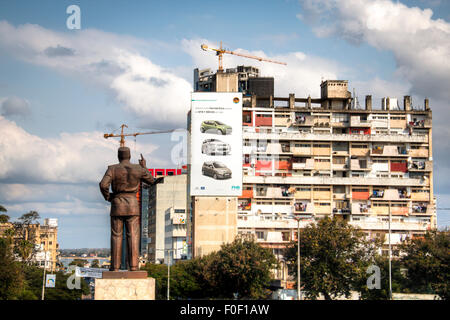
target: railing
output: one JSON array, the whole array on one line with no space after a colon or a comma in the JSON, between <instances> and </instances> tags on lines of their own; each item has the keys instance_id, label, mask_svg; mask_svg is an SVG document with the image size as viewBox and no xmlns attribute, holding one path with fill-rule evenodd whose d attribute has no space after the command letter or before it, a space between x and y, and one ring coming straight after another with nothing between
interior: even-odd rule
<instances>
[{"instance_id":1,"label":"railing","mask_svg":"<svg viewBox=\"0 0 450 320\"><path fill-rule=\"evenodd\" d=\"M431 224L425 222L421 223L413 222L391 222L391 230L416 230L425 231ZM380 221L376 222L358 221L350 221L349 224L353 225L362 229L371 230L389 230L389 223L385 221L381 222Z\"/></svg>"},{"instance_id":2,"label":"railing","mask_svg":"<svg viewBox=\"0 0 450 320\"><path fill-rule=\"evenodd\" d=\"M326 133L308 133L292 132L292 131L276 133L258 132L258 133L247 130L243 132L243 139L250 139L282 140L289 139L287 140L319 141L340 141L363 142L372 142L376 141L393 142L409 142L426 143L428 139L427 135L417 135L419 134L407 135L396 134L386 135L377 134L367 135L334 134Z\"/></svg>"},{"instance_id":3,"label":"railing","mask_svg":"<svg viewBox=\"0 0 450 320\"><path fill-rule=\"evenodd\" d=\"M243 183L277 184L300 185L316 184L335 185L369 185L392 186L425 186L429 185L429 180L424 179L406 178L393 178L385 177L387 178L373 177L372 178L366 177L325 177L319 176L315 177L307 176L289 176L285 177L267 176L243 176Z\"/></svg>"},{"instance_id":4,"label":"railing","mask_svg":"<svg viewBox=\"0 0 450 320\"><path fill-rule=\"evenodd\" d=\"M287 216L265 215L256 215L238 214L238 218L237 227L240 228L291 228L289 229L297 228L297 221L294 219ZM300 227L303 228L307 226L310 222L304 221L300 221Z\"/></svg>"}]
</instances>

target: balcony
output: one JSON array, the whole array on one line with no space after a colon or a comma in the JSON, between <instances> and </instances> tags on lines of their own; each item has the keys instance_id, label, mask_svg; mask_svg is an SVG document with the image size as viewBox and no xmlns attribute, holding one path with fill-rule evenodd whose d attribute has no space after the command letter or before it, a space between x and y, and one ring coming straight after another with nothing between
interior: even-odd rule
<instances>
[{"instance_id":1,"label":"balcony","mask_svg":"<svg viewBox=\"0 0 450 320\"><path fill-rule=\"evenodd\" d=\"M414 201L426 201L424 202L430 201L430 194L427 192L414 192L412 193L411 194L411 200Z\"/></svg>"},{"instance_id":2,"label":"balcony","mask_svg":"<svg viewBox=\"0 0 450 320\"><path fill-rule=\"evenodd\" d=\"M388 178L350 177L325 177L317 176L313 177L309 176L290 176L286 177L266 176L243 176L243 183L273 184L303 185L356 185L366 186L368 185L391 186L429 186L429 180L425 179L407 178Z\"/></svg>"},{"instance_id":3,"label":"balcony","mask_svg":"<svg viewBox=\"0 0 450 320\"><path fill-rule=\"evenodd\" d=\"M424 223L402 222L391 222L391 230L398 230L413 231L417 230L418 231L426 231L429 225L428 223ZM378 222L354 221L350 221L349 224L355 227L358 227L364 230L388 230L389 228L388 222Z\"/></svg>"},{"instance_id":4,"label":"balcony","mask_svg":"<svg viewBox=\"0 0 450 320\"><path fill-rule=\"evenodd\" d=\"M367 171L371 171L371 163L366 160L356 159L351 159L350 168L352 170Z\"/></svg>"},{"instance_id":5,"label":"balcony","mask_svg":"<svg viewBox=\"0 0 450 320\"><path fill-rule=\"evenodd\" d=\"M292 165L292 169L295 170L305 170L303 169L309 170L314 169L315 164L314 159L306 159L306 162L293 162Z\"/></svg>"},{"instance_id":6,"label":"balcony","mask_svg":"<svg viewBox=\"0 0 450 320\"><path fill-rule=\"evenodd\" d=\"M370 151L368 148L353 148L355 147L351 148L351 156L357 156L364 157L369 155Z\"/></svg>"},{"instance_id":7,"label":"balcony","mask_svg":"<svg viewBox=\"0 0 450 320\"><path fill-rule=\"evenodd\" d=\"M412 215L433 215L435 211L434 206L428 203L424 203L414 204L413 202L411 212Z\"/></svg>"},{"instance_id":8,"label":"balcony","mask_svg":"<svg viewBox=\"0 0 450 320\"><path fill-rule=\"evenodd\" d=\"M347 214L351 214L351 210L348 208L333 208L333 211L332 209L333 214L341 214L343 215Z\"/></svg>"},{"instance_id":9,"label":"balcony","mask_svg":"<svg viewBox=\"0 0 450 320\"><path fill-rule=\"evenodd\" d=\"M291 122L290 117L279 117L275 116L274 123L275 126L286 126Z\"/></svg>"},{"instance_id":10,"label":"balcony","mask_svg":"<svg viewBox=\"0 0 450 320\"><path fill-rule=\"evenodd\" d=\"M295 219L291 219L274 215L248 215L246 214L242 215L238 214L238 218L237 225L238 228L253 228L258 229L287 228L292 229L297 228L297 222ZM299 226L303 227L307 225L307 222L301 221Z\"/></svg>"},{"instance_id":11,"label":"balcony","mask_svg":"<svg viewBox=\"0 0 450 320\"><path fill-rule=\"evenodd\" d=\"M313 147L313 155L318 156L329 156L331 153L331 148L321 147Z\"/></svg>"},{"instance_id":12,"label":"balcony","mask_svg":"<svg viewBox=\"0 0 450 320\"><path fill-rule=\"evenodd\" d=\"M383 190L373 190L371 197L372 200L394 201L399 201L403 200L408 201L410 197L411 196L407 196L406 191L407 190L390 189L387 189Z\"/></svg>"},{"instance_id":13,"label":"balcony","mask_svg":"<svg viewBox=\"0 0 450 320\"><path fill-rule=\"evenodd\" d=\"M319 191L315 190L313 193L313 198L316 200L330 200L331 198L331 191Z\"/></svg>"},{"instance_id":14,"label":"balcony","mask_svg":"<svg viewBox=\"0 0 450 320\"><path fill-rule=\"evenodd\" d=\"M310 199L311 197L311 191L296 191L294 194L294 198L297 199Z\"/></svg>"},{"instance_id":15,"label":"balcony","mask_svg":"<svg viewBox=\"0 0 450 320\"><path fill-rule=\"evenodd\" d=\"M409 122L408 125L413 128L431 128L432 126L432 119L428 118L425 118L427 119L413 121Z\"/></svg>"},{"instance_id":16,"label":"balcony","mask_svg":"<svg viewBox=\"0 0 450 320\"><path fill-rule=\"evenodd\" d=\"M311 116L296 116L296 117L295 121L290 125L300 127L303 126L312 126L314 123L314 118Z\"/></svg>"},{"instance_id":17,"label":"balcony","mask_svg":"<svg viewBox=\"0 0 450 320\"><path fill-rule=\"evenodd\" d=\"M358 127L362 128L363 127L371 127L371 122L367 120L361 120L359 116L351 116L350 119L350 126L353 127Z\"/></svg>"},{"instance_id":18,"label":"balcony","mask_svg":"<svg viewBox=\"0 0 450 320\"><path fill-rule=\"evenodd\" d=\"M314 127L321 127L325 128L326 127L330 127L330 121L328 120L329 121L317 119L314 122Z\"/></svg>"},{"instance_id":19,"label":"balcony","mask_svg":"<svg viewBox=\"0 0 450 320\"><path fill-rule=\"evenodd\" d=\"M400 120L392 120L391 118L390 123L390 127L393 128L399 128L404 129L408 126L407 125L406 119Z\"/></svg>"},{"instance_id":20,"label":"balcony","mask_svg":"<svg viewBox=\"0 0 450 320\"><path fill-rule=\"evenodd\" d=\"M334 192L333 195L333 199L336 200L342 200L349 199L351 198L350 194L348 194L344 192Z\"/></svg>"},{"instance_id":21,"label":"balcony","mask_svg":"<svg viewBox=\"0 0 450 320\"><path fill-rule=\"evenodd\" d=\"M347 164L343 163L333 163L332 166L332 170L346 170L347 168Z\"/></svg>"},{"instance_id":22,"label":"balcony","mask_svg":"<svg viewBox=\"0 0 450 320\"><path fill-rule=\"evenodd\" d=\"M333 121L333 119L331 123L331 127L336 128L344 128L349 126L349 122L347 121L340 122L336 121Z\"/></svg>"},{"instance_id":23,"label":"balcony","mask_svg":"<svg viewBox=\"0 0 450 320\"><path fill-rule=\"evenodd\" d=\"M429 152L427 148L422 148L418 149L412 149L408 150L408 155L411 157L417 157L424 158L428 158Z\"/></svg>"},{"instance_id":24,"label":"balcony","mask_svg":"<svg viewBox=\"0 0 450 320\"><path fill-rule=\"evenodd\" d=\"M314 204L310 202L308 202L296 201L294 204L294 212L297 213L310 213L310 214L314 213Z\"/></svg>"},{"instance_id":25,"label":"balcony","mask_svg":"<svg viewBox=\"0 0 450 320\"><path fill-rule=\"evenodd\" d=\"M373 156L389 156L394 157L392 156L398 157L405 156L403 157L408 157L408 153L406 149L395 146L389 145L387 145L383 147L374 147L371 152L372 157Z\"/></svg>"},{"instance_id":26,"label":"balcony","mask_svg":"<svg viewBox=\"0 0 450 320\"><path fill-rule=\"evenodd\" d=\"M292 150L292 152L294 156L305 155L311 155L311 148L309 147L293 147Z\"/></svg>"},{"instance_id":27,"label":"balcony","mask_svg":"<svg viewBox=\"0 0 450 320\"><path fill-rule=\"evenodd\" d=\"M429 138L425 135L410 135L392 134L388 135L384 134L360 135L353 134L353 135L348 134L312 133L304 133L289 131L279 133L255 132L247 131L242 134L244 139L274 140L284 140L307 141L336 141L349 142L347 141L356 142L374 142L381 141L386 142L423 143L427 143Z\"/></svg>"},{"instance_id":28,"label":"balcony","mask_svg":"<svg viewBox=\"0 0 450 320\"><path fill-rule=\"evenodd\" d=\"M413 172L428 172L432 171L432 165L433 167L432 161L411 161L409 162L408 171Z\"/></svg>"},{"instance_id":29,"label":"balcony","mask_svg":"<svg viewBox=\"0 0 450 320\"><path fill-rule=\"evenodd\" d=\"M330 162L329 161L323 162L319 161L315 161L314 164L314 169L317 170L330 170L331 166Z\"/></svg>"}]
</instances>

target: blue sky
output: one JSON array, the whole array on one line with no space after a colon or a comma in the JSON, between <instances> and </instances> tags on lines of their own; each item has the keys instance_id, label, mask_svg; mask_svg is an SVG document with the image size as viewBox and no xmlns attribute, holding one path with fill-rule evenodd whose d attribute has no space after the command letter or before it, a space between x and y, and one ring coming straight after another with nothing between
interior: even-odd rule
<instances>
[{"instance_id":1,"label":"blue sky","mask_svg":"<svg viewBox=\"0 0 450 320\"><path fill-rule=\"evenodd\" d=\"M298 96L318 96L321 78L348 79L351 91L354 87L359 97L372 93L375 104L384 96L412 95L414 105L422 105L424 96L430 98L433 115L435 186L439 207L450 207L450 185L445 177L450 173L449 130L447 126L450 77L450 5L449 1L331 0L271 1L48 1L0 1L0 163L0 201L14 218L30 210L37 210L42 217L57 217L60 225L59 243L63 247L109 247L109 226L108 209L96 186L108 163L115 162L117 142L102 139L102 135L125 123L133 130L185 128L185 114L189 105L189 95L192 85L192 70L196 67L217 68L217 61L213 54L201 50L199 46L204 42L216 47L221 40L226 47L288 62L288 68L226 56L224 65L251 64L259 66L263 74L274 76L276 94L283 95L293 92ZM148 167L175 167L171 152L181 141L178 137L167 134L159 136L143 136L127 142L136 155L141 152L148 158ZM66 8L74 3L81 8L81 30L69 30L66 26ZM438 211L439 226L450 225L448 211Z\"/></svg>"}]
</instances>

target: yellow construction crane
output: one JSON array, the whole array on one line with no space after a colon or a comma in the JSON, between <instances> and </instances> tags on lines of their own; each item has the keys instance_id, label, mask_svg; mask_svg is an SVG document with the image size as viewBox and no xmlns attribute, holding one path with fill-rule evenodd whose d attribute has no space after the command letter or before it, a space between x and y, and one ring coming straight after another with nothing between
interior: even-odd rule
<instances>
[{"instance_id":1,"label":"yellow construction crane","mask_svg":"<svg viewBox=\"0 0 450 320\"><path fill-rule=\"evenodd\" d=\"M155 134L168 133L176 131L176 129L167 130L161 131L141 132L134 133L124 134L124 128L128 128L128 126L124 124L122 124L121 127L121 133L119 134L114 134L112 133L108 134L104 134L104 138L106 139L112 137L120 137L120 147L124 147L125 145L125 136L133 136L135 137L139 135Z\"/></svg>"},{"instance_id":2,"label":"yellow construction crane","mask_svg":"<svg viewBox=\"0 0 450 320\"><path fill-rule=\"evenodd\" d=\"M219 62L219 66L218 71L221 72L223 71L223 54L225 53L234 55L248 58L257 60L262 61L280 64L283 65L287 65L286 63L268 59L263 58L251 55L243 54L232 51L227 50L222 47L222 40L220 43L220 48L218 49L208 47L206 44L202 44L201 47L204 51L211 50L211 51L215 51L217 56L218 56Z\"/></svg>"}]
</instances>

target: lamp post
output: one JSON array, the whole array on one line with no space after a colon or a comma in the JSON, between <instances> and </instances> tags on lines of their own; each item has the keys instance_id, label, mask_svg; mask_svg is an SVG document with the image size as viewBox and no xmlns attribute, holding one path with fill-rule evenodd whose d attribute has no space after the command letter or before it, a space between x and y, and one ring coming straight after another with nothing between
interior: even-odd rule
<instances>
[{"instance_id":1,"label":"lamp post","mask_svg":"<svg viewBox=\"0 0 450 320\"><path fill-rule=\"evenodd\" d=\"M45 280L46 274L46 267L47 257L47 253L48 252L44 251L44 263L43 278L42 291L41 296L41 300L44 300L45 294L45 290L46 278Z\"/></svg>"},{"instance_id":2,"label":"lamp post","mask_svg":"<svg viewBox=\"0 0 450 320\"><path fill-rule=\"evenodd\" d=\"M301 218L296 216L293 216L293 220L294 218L297 222L297 300L301 300L301 285L300 266L300 222Z\"/></svg>"},{"instance_id":3,"label":"lamp post","mask_svg":"<svg viewBox=\"0 0 450 320\"><path fill-rule=\"evenodd\" d=\"M167 300L170 300L170 261L172 249L169 249L167 250L168 254L167 264L168 266L168 272L167 289Z\"/></svg>"},{"instance_id":4,"label":"lamp post","mask_svg":"<svg viewBox=\"0 0 450 320\"><path fill-rule=\"evenodd\" d=\"M389 299L392 300L392 267L391 262L392 258L391 245L391 203L389 200L389 220L388 224L389 232Z\"/></svg>"},{"instance_id":5,"label":"lamp post","mask_svg":"<svg viewBox=\"0 0 450 320\"><path fill-rule=\"evenodd\" d=\"M295 218L297 221L297 244L298 248L297 253L297 271L298 275L297 280L298 281L297 288L297 300L301 300L301 290L300 286L301 286L300 266L300 217Z\"/></svg>"}]
</instances>

